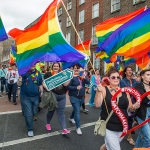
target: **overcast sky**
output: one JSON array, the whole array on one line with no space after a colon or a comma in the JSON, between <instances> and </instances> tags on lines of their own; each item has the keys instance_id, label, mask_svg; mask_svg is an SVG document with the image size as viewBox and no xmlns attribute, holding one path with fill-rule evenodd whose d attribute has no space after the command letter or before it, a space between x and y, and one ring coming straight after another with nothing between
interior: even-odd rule
<instances>
[{"instance_id":1,"label":"overcast sky","mask_svg":"<svg viewBox=\"0 0 150 150\"><path fill-rule=\"evenodd\" d=\"M41 15L43 14L46 9L53 0L0 0L0 15L2 19L3 23L7 33L12 29L15 28L23 29L28 25L35 20Z\"/></svg>"}]
</instances>

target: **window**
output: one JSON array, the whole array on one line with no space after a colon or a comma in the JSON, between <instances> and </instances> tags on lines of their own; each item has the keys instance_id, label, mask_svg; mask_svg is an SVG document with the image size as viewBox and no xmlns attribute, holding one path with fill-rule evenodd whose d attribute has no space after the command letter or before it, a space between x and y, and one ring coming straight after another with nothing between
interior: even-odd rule
<instances>
[{"instance_id":1,"label":"window","mask_svg":"<svg viewBox=\"0 0 150 150\"><path fill-rule=\"evenodd\" d=\"M71 22L68 16L67 18L67 26L66 24L67 27L71 26Z\"/></svg>"},{"instance_id":2,"label":"window","mask_svg":"<svg viewBox=\"0 0 150 150\"><path fill-rule=\"evenodd\" d=\"M133 4L137 4L141 2L145 2L147 0L133 0Z\"/></svg>"},{"instance_id":3,"label":"window","mask_svg":"<svg viewBox=\"0 0 150 150\"><path fill-rule=\"evenodd\" d=\"M69 44L70 44L71 34L69 31L66 35L66 39Z\"/></svg>"},{"instance_id":4,"label":"window","mask_svg":"<svg viewBox=\"0 0 150 150\"><path fill-rule=\"evenodd\" d=\"M60 29L62 26L62 22L63 21L59 20Z\"/></svg>"},{"instance_id":5,"label":"window","mask_svg":"<svg viewBox=\"0 0 150 150\"><path fill-rule=\"evenodd\" d=\"M62 8L61 6L58 10L58 16L62 15Z\"/></svg>"},{"instance_id":6,"label":"window","mask_svg":"<svg viewBox=\"0 0 150 150\"><path fill-rule=\"evenodd\" d=\"M99 16L99 3L95 3L94 5L93 3L92 10L92 18L100 17Z\"/></svg>"},{"instance_id":7,"label":"window","mask_svg":"<svg viewBox=\"0 0 150 150\"><path fill-rule=\"evenodd\" d=\"M83 42L84 41L84 30L82 29L82 30L79 30L78 34L79 34L80 37L80 39L78 38L78 44L80 44L81 43L81 41ZM80 39L81 39L81 40Z\"/></svg>"},{"instance_id":8,"label":"window","mask_svg":"<svg viewBox=\"0 0 150 150\"><path fill-rule=\"evenodd\" d=\"M120 0L111 0L111 12L114 12L120 9Z\"/></svg>"},{"instance_id":9,"label":"window","mask_svg":"<svg viewBox=\"0 0 150 150\"><path fill-rule=\"evenodd\" d=\"M79 5L83 4L84 2L85 4L85 0L79 0Z\"/></svg>"},{"instance_id":10,"label":"window","mask_svg":"<svg viewBox=\"0 0 150 150\"><path fill-rule=\"evenodd\" d=\"M96 32L95 29L96 31L96 26L95 24L92 28L92 44L95 45L93 44L98 44L98 40L95 33Z\"/></svg>"},{"instance_id":11,"label":"window","mask_svg":"<svg viewBox=\"0 0 150 150\"><path fill-rule=\"evenodd\" d=\"M79 12L79 24L83 23L84 21L84 10L83 10Z\"/></svg>"},{"instance_id":12,"label":"window","mask_svg":"<svg viewBox=\"0 0 150 150\"><path fill-rule=\"evenodd\" d=\"M96 58L96 55L94 51L93 54L93 62L94 68L99 69L100 69L100 58Z\"/></svg>"},{"instance_id":13,"label":"window","mask_svg":"<svg viewBox=\"0 0 150 150\"><path fill-rule=\"evenodd\" d=\"M71 1L67 3L67 10L70 10L72 7L72 2Z\"/></svg>"}]
</instances>

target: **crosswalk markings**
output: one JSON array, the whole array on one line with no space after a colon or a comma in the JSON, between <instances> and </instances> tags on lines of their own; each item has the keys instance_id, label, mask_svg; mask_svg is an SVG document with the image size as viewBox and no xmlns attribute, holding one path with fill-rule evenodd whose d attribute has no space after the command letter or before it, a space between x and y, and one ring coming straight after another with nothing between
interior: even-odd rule
<instances>
[{"instance_id":1,"label":"crosswalk markings","mask_svg":"<svg viewBox=\"0 0 150 150\"><path fill-rule=\"evenodd\" d=\"M59 135L61 134L61 130L57 131L45 134L39 135L33 137L29 137L15 140L6 142L0 143L0 148L2 148L13 145L24 143L33 141L38 140L45 138L54 136ZM95 125L95 122L90 122L92 123L89 123L81 125L80 129L81 128L84 128L89 127ZM71 131L76 130L76 128L74 127L70 128L67 128Z\"/></svg>"}]
</instances>

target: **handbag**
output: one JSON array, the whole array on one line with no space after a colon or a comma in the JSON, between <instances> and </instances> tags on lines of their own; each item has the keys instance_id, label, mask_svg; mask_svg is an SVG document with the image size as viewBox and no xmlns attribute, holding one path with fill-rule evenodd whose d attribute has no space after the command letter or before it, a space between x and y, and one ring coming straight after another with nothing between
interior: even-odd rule
<instances>
[{"instance_id":1,"label":"handbag","mask_svg":"<svg viewBox=\"0 0 150 150\"><path fill-rule=\"evenodd\" d=\"M105 136L106 134L106 125L108 121L112 115L113 114L113 110L109 113L111 114L109 114L105 99L104 100L104 101L108 115L107 120L106 118L106 122L105 120L101 120L100 116L98 120L95 124L94 133L96 135ZM117 98L117 104L119 102L119 98Z\"/></svg>"}]
</instances>

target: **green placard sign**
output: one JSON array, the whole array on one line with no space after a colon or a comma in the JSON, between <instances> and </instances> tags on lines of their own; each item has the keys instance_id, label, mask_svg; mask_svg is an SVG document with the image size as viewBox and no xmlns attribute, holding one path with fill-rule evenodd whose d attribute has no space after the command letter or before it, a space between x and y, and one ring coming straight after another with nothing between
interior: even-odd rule
<instances>
[{"instance_id":1,"label":"green placard sign","mask_svg":"<svg viewBox=\"0 0 150 150\"><path fill-rule=\"evenodd\" d=\"M73 72L74 74L73 70L67 69L63 71L45 80L44 81L45 84L48 90L51 90L64 83L73 78Z\"/></svg>"}]
</instances>

